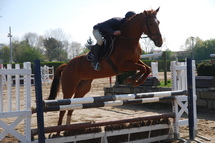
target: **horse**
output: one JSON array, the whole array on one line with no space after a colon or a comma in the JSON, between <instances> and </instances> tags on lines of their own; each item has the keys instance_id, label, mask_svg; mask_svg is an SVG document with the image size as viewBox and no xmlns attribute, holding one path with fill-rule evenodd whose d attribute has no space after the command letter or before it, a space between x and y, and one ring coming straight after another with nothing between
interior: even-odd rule
<instances>
[{"instance_id":1,"label":"horse","mask_svg":"<svg viewBox=\"0 0 215 143\"><path fill-rule=\"evenodd\" d=\"M133 86L137 86L143 83L151 72L151 68L140 60L141 48L139 42L140 37L143 33L147 35L154 43L157 47L161 47L163 42L159 27L159 22L156 16L159 10L159 8L155 10L146 10L140 13L135 15L128 21L123 24L120 30L122 35L117 36L114 43L114 49L109 57L112 62L117 68L119 72L115 72L111 65L104 59L100 60L101 69L100 71L96 71L91 67L91 63L87 59L85 55L78 56L72 59L68 63L60 65L56 70L53 81L51 85L50 94L47 100L52 100L56 98L60 85L61 84L63 95L63 99L74 98L81 98L85 96L85 94L89 92L91 88L91 84L94 79L108 77L116 75L123 72L132 71L138 71L135 75L126 79L125 83L129 83ZM63 117L66 111L60 111L58 123L58 126L62 124ZM72 114L73 110L68 110L66 124L70 124ZM61 134L57 131L57 135Z\"/></svg>"}]
</instances>

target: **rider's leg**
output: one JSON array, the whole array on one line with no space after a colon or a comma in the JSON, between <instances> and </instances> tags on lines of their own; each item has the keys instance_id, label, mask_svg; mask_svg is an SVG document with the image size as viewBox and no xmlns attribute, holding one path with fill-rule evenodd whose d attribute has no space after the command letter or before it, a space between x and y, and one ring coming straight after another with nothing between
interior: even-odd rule
<instances>
[{"instance_id":1,"label":"rider's leg","mask_svg":"<svg viewBox=\"0 0 215 143\"><path fill-rule=\"evenodd\" d=\"M93 34L96 40L97 40L97 44L101 46L103 43L103 38L101 34L98 29L93 29Z\"/></svg>"},{"instance_id":2,"label":"rider's leg","mask_svg":"<svg viewBox=\"0 0 215 143\"><path fill-rule=\"evenodd\" d=\"M93 48L94 58L91 64L94 70L99 71L101 70L100 63L99 64L100 59L99 56L100 58L100 53L101 45L100 47L97 43Z\"/></svg>"},{"instance_id":3,"label":"rider's leg","mask_svg":"<svg viewBox=\"0 0 215 143\"><path fill-rule=\"evenodd\" d=\"M98 71L101 70L100 64L99 62L100 58L100 54L101 46L103 43L103 38L98 29L94 29L93 32L93 34L94 36L97 41L97 43L94 47L94 55L95 53L94 58L92 62L92 67L95 68L93 69Z\"/></svg>"}]
</instances>

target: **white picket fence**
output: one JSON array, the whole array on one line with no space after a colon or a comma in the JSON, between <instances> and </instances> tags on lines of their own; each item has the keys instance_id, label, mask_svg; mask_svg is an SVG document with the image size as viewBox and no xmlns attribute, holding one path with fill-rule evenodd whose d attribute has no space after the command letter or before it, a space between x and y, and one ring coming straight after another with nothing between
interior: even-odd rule
<instances>
[{"instance_id":1,"label":"white picket fence","mask_svg":"<svg viewBox=\"0 0 215 143\"><path fill-rule=\"evenodd\" d=\"M46 83L50 84L54 76L54 67L53 66L51 67L44 65L45 66L41 67L41 76L42 80L41 78L42 82L42 83Z\"/></svg>"},{"instance_id":2,"label":"white picket fence","mask_svg":"<svg viewBox=\"0 0 215 143\"><path fill-rule=\"evenodd\" d=\"M45 65L42 67L41 68L41 79L42 83L46 84L46 83L50 84L52 82L54 75L54 66L50 67L49 67ZM7 79L6 81L6 75L2 75L3 83L5 86L6 84ZM31 78L31 85L34 85L35 81L34 83L34 76L32 73ZM6 69L1 63L0 65L0 69ZM20 84L23 85L23 78L20 78ZM15 78L11 79L13 80L13 87L16 83L15 82Z\"/></svg>"},{"instance_id":3,"label":"white picket fence","mask_svg":"<svg viewBox=\"0 0 215 143\"><path fill-rule=\"evenodd\" d=\"M17 138L19 141L27 143L31 142L31 113L32 115L31 108L31 64L28 62L24 63L23 64L23 69L20 69L20 65L18 64L15 65L15 69L13 69L11 64L7 64L7 69L3 69L3 67L1 64L0 75L0 127L2 131L1 130L0 136L0 140L4 139L6 135L10 134ZM24 132L20 132L14 129L17 126L21 124L23 124L23 126ZM20 79L23 79L24 84L23 91L21 91L20 84ZM12 86L13 82L13 78L15 78L15 87ZM7 79L3 81L3 76ZM6 86L3 85L6 84ZM14 95L15 92L15 97Z\"/></svg>"}]
</instances>

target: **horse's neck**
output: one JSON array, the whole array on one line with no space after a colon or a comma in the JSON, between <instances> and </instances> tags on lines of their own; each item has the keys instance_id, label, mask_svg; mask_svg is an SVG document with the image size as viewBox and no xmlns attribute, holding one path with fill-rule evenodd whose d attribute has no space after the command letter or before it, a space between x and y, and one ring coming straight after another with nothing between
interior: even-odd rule
<instances>
[{"instance_id":1,"label":"horse's neck","mask_svg":"<svg viewBox=\"0 0 215 143\"><path fill-rule=\"evenodd\" d=\"M139 39L141 36L143 32L143 28L145 19L143 18L146 17L142 14L141 14L137 16L132 19L131 21L127 22L122 32L126 38L127 37L129 39L137 39L138 42L139 40Z\"/></svg>"},{"instance_id":2,"label":"horse's neck","mask_svg":"<svg viewBox=\"0 0 215 143\"><path fill-rule=\"evenodd\" d=\"M139 45L139 40L143 32L143 28L145 19L143 18L146 16L142 15L138 15L132 19L123 26L121 30L122 34L121 33L121 38L117 38L116 45L115 44L116 48L114 49L113 56L116 57L117 57L117 59L123 58L121 59L139 59L139 57L141 52L140 43Z\"/></svg>"}]
</instances>

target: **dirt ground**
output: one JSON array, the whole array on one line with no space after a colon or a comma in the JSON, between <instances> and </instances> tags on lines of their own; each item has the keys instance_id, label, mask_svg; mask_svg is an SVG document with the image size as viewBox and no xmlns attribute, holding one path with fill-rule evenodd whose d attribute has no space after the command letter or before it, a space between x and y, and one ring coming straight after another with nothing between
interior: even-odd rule
<instances>
[{"instance_id":1,"label":"dirt ground","mask_svg":"<svg viewBox=\"0 0 215 143\"><path fill-rule=\"evenodd\" d=\"M79 122L100 121L104 121L129 117L136 117L142 115L150 115L159 113L163 113L171 111L171 109L168 105L160 104L140 104L136 105L129 105L121 107L104 107L93 109L75 110L72 119L72 123ZM206 109L204 109L198 108L198 134L207 138L211 139L211 141L207 141L202 139L198 137L196 139L200 140L206 143L215 143L215 111L210 111ZM104 94L103 87L109 87L110 85L109 78L104 78L102 79L97 79L93 81L91 90L86 96L86 97L95 96L103 96ZM58 112L50 112L44 114L45 118L45 126L54 126L57 124L58 118ZM13 136L9 135L8 135L0 142L9 143L13 143L18 142ZM42 88L43 88L43 96L44 98L48 96L49 92L50 86L49 84L44 84ZM37 124L36 115L34 114L32 118L32 128L37 128ZM181 136L187 136L188 132L187 127L182 127L181 130ZM35 97L34 88L32 85L32 106L35 106ZM20 125L15 129L19 132L23 132L23 127L24 126ZM7 123L11 123L14 119L9 118L11 119L2 119ZM159 73L159 80L163 80L163 76L162 73ZM114 85L115 79L116 78L112 77L112 85ZM58 97L58 99L62 99L62 93L60 93ZM172 77L168 74L168 79ZM65 124L65 119L64 122Z\"/></svg>"}]
</instances>

